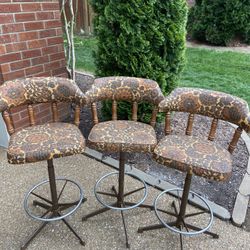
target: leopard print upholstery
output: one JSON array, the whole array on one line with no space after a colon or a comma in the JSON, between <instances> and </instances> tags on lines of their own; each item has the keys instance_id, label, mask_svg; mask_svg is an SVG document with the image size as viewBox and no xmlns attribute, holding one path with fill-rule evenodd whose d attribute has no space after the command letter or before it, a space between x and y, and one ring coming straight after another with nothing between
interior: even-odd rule
<instances>
[{"instance_id":1,"label":"leopard print upholstery","mask_svg":"<svg viewBox=\"0 0 250 250\"><path fill-rule=\"evenodd\" d=\"M120 121L109 121L100 123L95 125L92 129L89 135L88 139L90 146L91 146L98 150L112 152L152 152L157 143L156 136L155 132L152 126L143 123L131 121L118 120Z\"/></svg>"},{"instance_id":2,"label":"leopard print upholstery","mask_svg":"<svg viewBox=\"0 0 250 250\"><path fill-rule=\"evenodd\" d=\"M80 131L75 125L71 124L58 122L59 123L51 123L29 127L15 133L11 135L8 149L7 153L8 161L13 164L29 163L72 155L84 152L85 146L85 140Z\"/></svg>"},{"instance_id":3,"label":"leopard print upholstery","mask_svg":"<svg viewBox=\"0 0 250 250\"><path fill-rule=\"evenodd\" d=\"M168 135L161 140L155 148L153 155L154 159L159 163L167 166L173 168L177 169L181 171L186 172L190 169L195 174L209 179L219 181L223 181L228 180L231 175L232 169L232 163L231 154L227 150L220 146L210 141L202 140L198 138L182 135Z\"/></svg>"},{"instance_id":4,"label":"leopard print upholstery","mask_svg":"<svg viewBox=\"0 0 250 250\"><path fill-rule=\"evenodd\" d=\"M177 88L159 104L160 111L175 111L186 112L203 115L216 118L230 122L235 124L248 131L250 130L250 117L249 108L247 102L239 98L225 93L214 91L202 89L190 88Z\"/></svg>"},{"instance_id":5,"label":"leopard print upholstery","mask_svg":"<svg viewBox=\"0 0 250 250\"><path fill-rule=\"evenodd\" d=\"M89 103L95 102L103 100L121 100L133 102L133 101L140 102L146 102L158 105L161 100L165 99L158 85L155 81L148 79L139 78L131 77L124 77L118 76L116 77L107 77L99 78L95 79L91 89L85 93Z\"/></svg>"},{"instance_id":6,"label":"leopard print upholstery","mask_svg":"<svg viewBox=\"0 0 250 250\"><path fill-rule=\"evenodd\" d=\"M86 101L85 95L81 91L74 81L65 78L53 77L36 77L32 78L18 79L11 81L6 82L0 86L0 113L10 108L25 104L32 104L50 102L54 101L63 102L72 102L80 104L84 104Z\"/></svg>"}]
</instances>

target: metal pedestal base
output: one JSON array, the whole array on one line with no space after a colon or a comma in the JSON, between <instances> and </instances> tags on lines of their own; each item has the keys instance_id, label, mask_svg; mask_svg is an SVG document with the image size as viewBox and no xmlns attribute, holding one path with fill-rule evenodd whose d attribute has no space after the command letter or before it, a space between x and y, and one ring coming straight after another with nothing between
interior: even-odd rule
<instances>
[{"instance_id":1,"label":"metal pedestal base","mask_svg":"<svg viewBox=\"0 0 250 250\"><path fill-rule=\"evenodd\" d=\"M119 172L113 172L105 175L98 180L95 186L94 191L95 195L97 199L104 207L87 215L82 218L82 221L84 221L99 214L103 213L111 209L120 211L121 213L125 236L126 242L126 247L128 248L130 247L128 237L126 223L124 216L124 211L138 207L141 207L153 209L155 208L152 206L141 204L145 201L148 191L146 183L141 179L134 175L130 173L125 173L125 153L121 151L120 155L119 168ZM119 175L118 190L116 190L115 186L112 185L111 192L106 192L98 191L98 187L99 187L101 182L105 179L113 175ZM124 180L125 174L133 177L142 183L143 187L137 189L126 193L124 193ZM125 201L126 197L142 190L144 189L144 194L142 199L137 203ZM100 197L100 195L108 196L116 198L116 202L110 205L104 202Z\"/></svg>"},{"instance_id":2,"label":"metal pedestal base","mask_svg":"<svg viewBox=\"0 0 250 250\"><path fill-rule=\"evenodd\" d=\"M27 214L34 219L39 220L43 222L27 239L20 249L26 249L31 242L41 231L49 222L55 221L62 220L64 223L75 236L79 241L81 245L85 245L85 243L70 225L65 218L75 212L84 201L87 201L83 197L83 192L79 184L71 180L62 178L55 178L55 174L54 170L53 161L48 159L48 168L49 180L44 181L34 186L26 195L24 201L24 208ZM73 202L60 202L60 198L61 198L68 183L70 183L77 187L79 193L79 197L77 201ZM49 184L50 191L51 195L51 199L46 198L36 192L34 192L44 185ZM32 204L33 208L35 206L41 208L42 213L41 215L37 215L33 213L31 208L29 207L28 202L32 195L37 199L33 200ZM59 194L57 194L57 190L56 181L63 181L64 183Z\"/></svg>"},{"instance_id":3,"label":"metal pedestal base","mask_svg":"<svg viewBox=\"0 0 250 250\"><path fill-rule=\"evenodd\" d=\"M205 199L199 195L191 191L190 190L191 180L192 174L188 172L185 183L184 189L177 188L163 191L163 192L159 194L154 203L154 207L156 215L162 224L159 224L143 227L138 228L138 233L143 233L141 232L147 231L164 228L166 227L172 231L180 234L180 239L181 249L183 249L183 242L182 235L188 236L192 236L197 235L203 233L211 236L214 238L219 238L219 235L208 231L208 230L212 224L213 220L213 213L211 208ZM181 200L177 206L176 201L172 202L172 207L174 211L166 211L162 209L158 209L158 201L166 194L170 192L172 193L176 190L178 194L183 191ZM186 214L186 207L188 203L188 199L189 193L197 197L207 206L207 211L202 211ZM208 224L203 228L201 228L186 222L186 219L191 217L200 215L209 212L210 218ZM164 213L173 217L174 217L174 221L166 223L160 214L160 212Z\"/></svg>"}]
</instances>

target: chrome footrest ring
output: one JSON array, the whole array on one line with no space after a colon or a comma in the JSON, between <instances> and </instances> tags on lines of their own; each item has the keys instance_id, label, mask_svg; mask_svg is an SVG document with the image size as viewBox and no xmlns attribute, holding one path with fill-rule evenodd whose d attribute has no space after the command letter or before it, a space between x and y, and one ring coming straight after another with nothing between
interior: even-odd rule
<instances>
[{"instance_id":1,"label":"chrome footrest ring","mask_svg":"<svg viewBox=\"0 0 250 250\"><path fill-rule=\"evenodd\" d=\"M148 192L148 188L147 185L144 180L141 179L137 176L131 173L125 172L125 175L128 175L136 179L142 183L144 187L144 191L143 198L137 203L133 205L126 207L118 207L112 206L108 204L107 204L101 199L100 198L97 192L99 186L102 181L108 177L114 175L119 175L119 173L120 172L116 171L107 174L101 177L96 183L94 189L94 193L96 198L103 206L114 210L123 211L135 208L142 204L145 200L147 196Z\"/></svg>"},{"instance_id":2,"label":"chrome footrest ring","mask_svg":"<svg viewBox=\"0 0 250 250\"><path fill-rule=\"evenodd\" d=\"M162 195L175 191L183 191L183 189L181 188L172 188L174 189L169 189L162 192L158 195L154 202L154 207L156 215L162 224L167 228L176 233L177 233L188 236L192 236L197 235L203 233L208 230L211 226L213 222L213 213L211 208L206 199L196 193L192 191L189 192L189 194L193 194L192 195L197 197L205 204L210 215L210 219L206 227L198 231L191 232L183 231L177 229L172 226L168 225L161 217L157 207L159 199L160 199Z\"/></svg>"},{"instance_id":3,"label":"chrome footrest ring","mask_svg":"<svg viewBox=\"0 0 250 250\"><path fill-rule=\"evenodd\" d=\"M34 219L41 221L48 222L57 221L62 219L72 214L78 209L82 202L84 197L82 188L81 187L78 183L72 180L64 178L56 178L56 181L62 181L69 182L76 186L79 192L79 199L76 200L78 201L68 203L68 204L73 204L67 208L73 207L71 210L66 213L62 215L58 216L50 216L49 218L45 218L34 215L31 211L29 207L28 202L30 195L38 188L49 183L49 180L46 180L39 183L32 187L26 194L24 200L24 208L27 214ZM51 208L49 212L49 213L56 214L58 210L53 210L53 206L52 202L48 200L47 202L43 203L44 206L48 206L48 208L51 204ZM58 211L58 214L60 214L60 211ZM34 202L32 203L38 203L36 202L32 201ZM67 203L63 203L63 204L67 204Z\"/></svg>"}]
</instances>

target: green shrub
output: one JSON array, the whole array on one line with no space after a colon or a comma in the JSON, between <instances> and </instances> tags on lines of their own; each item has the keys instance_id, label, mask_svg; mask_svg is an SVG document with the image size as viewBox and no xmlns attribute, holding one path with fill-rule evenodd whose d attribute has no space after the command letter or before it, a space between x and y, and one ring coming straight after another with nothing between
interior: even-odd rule
<instances>
[{"instance_id":1,"label":"green shrub","mask_svg":"<svg viewBox=\"0 0 250 250\"><path fill-rule=\"evenodd\" d=\"M201 41L206 41L218 45L226 45L235 39L239 39L245 42L250 43L250 0L200 0L196 0L196 4L191 8L189 13L188 28L188 32L192 37Z\"/></svg>"},{"instance_id":2,"label":"green shrub","mask_svg":"<svg viewBox=\"0 0 250 250\"><path fill-rule=\"evenodd\" d=\"M187 16L187 11L186 0L126 0L92 0L92 5L96 15L95 20L95 33L98 39L98 50L95 56L97 72L96 76L107 76L116 75L142 77L156 80L159 84L165 95L177 85L179 77L184 65L185 39L185 28ZM148 107L147 106L139 106L139 117L146 120ZM118 109L118 114L129 109L127 104L122 104ZM110 111L110 105L104 105L107 115Z\"/></svg>"}]
</instances>

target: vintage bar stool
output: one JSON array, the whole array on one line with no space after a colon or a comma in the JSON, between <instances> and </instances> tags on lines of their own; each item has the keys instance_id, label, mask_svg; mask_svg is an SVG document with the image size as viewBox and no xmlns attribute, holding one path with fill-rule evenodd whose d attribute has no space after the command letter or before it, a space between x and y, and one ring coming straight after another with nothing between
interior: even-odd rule
<instances>
[{"instance_id":1,"label":"vintage bar stool","mask_svg":"<svg viewBox=\"0 0 250 250\"><path fill-rule=\"evenodd\" d=\"M89 134L88 141L89 145L98 150L112 152L119 152L119 172L113 172L105 175L98 180L95 186L94 191L96 198L104 207L83 217L83 221L89 218L102 213L110 209L121 211L122 220L124 228L126 240L126 246L129 247L126 225L124 218L123 211L134 208L139 206L144 207L153 207L142 204L146 197L147 193L147 187L145 182L137 176L125 171L125 160L126 152L141 152L143 153L152 152L157 142L154 127L156 123L156 117L158 110L158 104L164 98L158 85L155 81L145 79L130 77L103 77L95 80L90 90L86 92L86 97L91 104L94 126ZM112 100L112 121L98 122L96 102L103 100ZM138 102L147 102L154 105L150 125L139 122L137 122L137 114ZM132 121L121 120L117 120L117 101L127 101L132 102ZM98 191L100 185L105 179L118 174L118 191L113 185L111 188L112 193L106 192ZM124 180L125 174L133 177L143 184L143 186L135 190L124 193ZM138 203L128 202L125 198L141 190L144 190L143 198ZM116 201L110 205L101 198L101 195L105 196L116 197Z\"/></svg>"},{"instance_id":2,"label":"vintage bar stool","mask_svg":"<svg viewBox=\"0 0 250 250\"><path fill-rule=\"evenodd\" d=\"M250 126L250 117L248 105L244 100L224 93L200 89L190 88L177 88L164 100L159 105L159 110L166 113L165 132L166 136L162 139L156 147L153 155L155 160L159 163L169 167L174 168L187 173L183 190L179 188L166 190L159 194L154 203L155 211L158 218L162 224L153 225L139 228L137 232L147 231L166 227L172 231L180 234L181 247L182 249L182 235L192 236L202 233L210 235L214 238L219 238L217 234L207 231L212 224L213 218L213 212L207 201L202 197L196 193L190 190L192 174L216 181L225 181L230 178L232 171L232 161L231 156L243 130L249 130ZM187 213L186 210L188 203L189 194L195 196L203 202L209 213L210 217L208 224L203 228L187 223L185 219L196 216L206 212L202 211L193 213ZM217 125L219 119L227 121L239 125L235 132L233 138L227 150L213 141L215 137ZM195 113L213 118L207 141L197 137L191 136L192 129ZM171 131L170 122L170 111L185 112L189 113L186 135L170 135ZM166 193L182 193L181 201L178 207L174 201L172 204L174 211L168 211L157 208L159 201L163 199ZM163 219L162 213L176 218L169 222Z\"/></svg>"},{"instance_id":3,"label":"vintage bar stool","mask_svg":"<svg viewBox=\"0 0 250 250\"><path fill-rule=\"evenodd\" d=\"M77 210L83 200L83 191L79 184L72 180L61 178L55 178L53 159L85 152L85 140L77 126L79 125L80 106L85 101L84 96L76 84L69 79L52 77L45 78L39 77L31 78L9 81L0 86L0 111L3 112L3 117L10 135L10 140L7 155L9 163L14 164L19 164L35 162L47 160L49 180L44 181L34 186L26 195L24 202L24 207L27 214L33 218L43 222L39 228L38 227L22 246L21 249L25 249L29 244L46 225L48 222L62 220L70 230L78 239L83 246L85 243L70 225L65 218ZM27 105L28 113L30 121L30 127L25 128L15 132L9 110L20 105ZM51 103L54 122L41 125L36 125L33 104L42 103L47 103ZM75 115L74 124L70 124L58 122L58 115L57 102L75 103ZM78 197L76 201L72 201L64 202L64 192L67 188L74 191L74 195ZM50 192L50 196L40 195L43 188L47 187ZM59 181L62 186L60 192L56 191ZM34 202L30 206L30 200Z\"/></svg>"}]
</instances>

